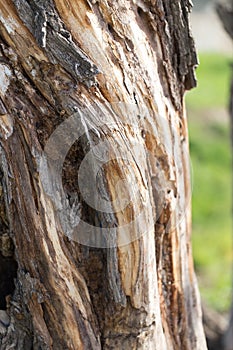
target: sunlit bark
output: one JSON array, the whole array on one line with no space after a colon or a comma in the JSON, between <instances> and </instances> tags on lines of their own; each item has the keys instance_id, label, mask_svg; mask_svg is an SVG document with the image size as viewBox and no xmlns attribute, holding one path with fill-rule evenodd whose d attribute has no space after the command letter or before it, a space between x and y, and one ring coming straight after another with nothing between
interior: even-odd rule
<instances>
[{"instance_id":1,"label":"sunlit bark","mask_svg":"<svg viewBox=\"0 0 233 350\"><path fill-rule=\"evenodd\" d=\"M2 178L2 230L8 238L13 240L15 252L9 252L11 262L17 261L16 287L6 306L10 324L1 325L1 349L70 349L174 349L205 350L206 346L202 327L199 295L193 267L190 239L190 181L187 125L183 99L185 91L195 85L194 68L197 63L193 41L188 26L189 1L134 1L118 0L89 1L57 0L52 1L0 0L1 74L1 156ZM76 129L81 131L82 137L71 145L63 166L63 193L55 180L56 176L49 167L48 156L56 163L60 153L70 142L74 128L67 134L67 123L75 116ZM106 143L87 162L81 184L89 191L94 185L93 208L86 203L78 182L78 174L87 154L102 141ZM84 229L86 223L95 228L100 236L89 239ZM98 174L98 184L89 182L94 174L100 163L102 167ZM112 210L105 212L98 207L104 199ZM59 138L51 153L51 137ZM73 225L77 224L74 232L65 229ZM108 154L107 163L103 155L106 149ZM54 134L62 124L61 133Z\"/></svg>"}]
</instances>

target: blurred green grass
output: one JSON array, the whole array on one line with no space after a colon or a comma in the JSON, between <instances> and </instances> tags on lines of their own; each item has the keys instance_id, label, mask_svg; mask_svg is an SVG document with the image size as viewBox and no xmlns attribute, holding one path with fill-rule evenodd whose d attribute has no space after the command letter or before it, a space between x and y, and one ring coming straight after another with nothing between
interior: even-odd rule
<instances>
[{"instance_id":1,"label":"blurred green grass","mask_svg":"<svg viewBox=\"0 0 233 350\"><path fill-rule=\"evenodd\" d=\"M187 96L187 104L190 109L197 110L218 107L226 107L228 104L229 91L230 79L230 65L232 61L231 57L224 55L216 53L207 53L199 55L199 61L200 63L197 69L197 74L198 84L197 88L190 91Z\"/></svg>"},{"instance_id":2,"label":"blurred green grass","mask_svg":"<svg viewBox=\"0 0 233 350\"><path fill-rule=\"evenodd\" d=\"M232 249L231 220L232 193L230 128L228 120L224 111L227 107L228 102L230 79L230 58L219 54L201 54L200 59L200 65L197 71L198 87L186 95L186 102L188 113L191 157L193 169L193 194L192 198L193 214L193 233L192 238L195 267L199 278L199 284L202 296L209 305L220 311L225 311L230 307Z\"/></svg>"}]
</instances>

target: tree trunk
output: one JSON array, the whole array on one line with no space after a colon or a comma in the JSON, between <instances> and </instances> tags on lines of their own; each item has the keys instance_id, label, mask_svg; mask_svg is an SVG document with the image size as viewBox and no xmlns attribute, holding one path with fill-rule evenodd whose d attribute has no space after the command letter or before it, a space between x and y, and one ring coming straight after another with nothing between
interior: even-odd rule
<instances>
[{"instance_id":1,"label":"tree trunk","mask_svg":"<svg viewBox=\"0 0 233 350\"><path fill-rule=\"evenodd\" d=\"M174 349L205 350L206 346L202 325L199 295L193 267L190 239L190 181L187 124L183 100L184 92L195 85L194 68L197 63L193 41L188 26L189 1L93 0L0 0L0 27L1 55L0 59L1 99L0 105L1 153L1 296L0 331L1 349Z\"/></svg>"}]
</instances>

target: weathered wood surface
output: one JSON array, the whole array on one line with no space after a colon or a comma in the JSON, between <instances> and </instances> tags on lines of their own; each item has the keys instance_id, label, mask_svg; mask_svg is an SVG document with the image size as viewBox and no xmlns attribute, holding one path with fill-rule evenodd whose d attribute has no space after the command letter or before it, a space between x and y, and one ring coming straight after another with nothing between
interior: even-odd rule
<instances>
[{"instance_id":1,"label":"weathered wood surface","mask_svg":"<svg viewBox=\"0 0 233 350\"><path fill-rule=\"evenodd\" d=\"M183 100L185 90L195 86L194 68L197 63L193 41L188 26L189 1L134 1L118 0L89 1L57 0L52 1L0 0L0 25L1 55L0 60L1 98L0 109L2 186L1 225L4 234L13 239L18 266L15 292L8 303L11 325L1 328L1 349L169 349L206 349L201 319L200 301L193 266L190 239L190 183L187 124ZM77 111L79 116L77 128L84 130L82 138L72 146L66 158L63 169L64 199L55 180L43 185L48 174L40 167L44 148L55 130ZM102 168L99 180L99 190L110 203L112 213L97 211L86 204L78 188L78 172L85 154L101 140L105 140L109 146L109 162ZM71 222L80 212L83 220L109 233L100 244L93 242L92 247L79 244L79 229L69 240L60 221L65 207L77 193ZM54 152L55 162L60 150L70 141L65 129ZM94 159L87 171L94 175L99 163ZM132 179L124 184L121 179ZM127 206L118 210L125 202Z\"/></svg>"}]
</instances>

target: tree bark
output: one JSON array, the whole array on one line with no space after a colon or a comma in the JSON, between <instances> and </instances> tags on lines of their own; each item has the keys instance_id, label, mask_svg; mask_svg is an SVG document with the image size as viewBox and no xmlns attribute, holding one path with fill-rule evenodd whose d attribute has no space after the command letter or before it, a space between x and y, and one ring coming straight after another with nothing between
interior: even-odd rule
<instances>
[{"instance_id":1,"label":"tree bark","mask_svg":"<svg viewBox=\"0 0 233 350\"><path fill-rule=\"evenodd\" d=\"M1 253L3 262L1 295L3 299L1 309L7 310L0 315L0 333L1 349L174 349L205 350L206 346L202 326L200 300L193 265L190 241L190 180L187 125L183 97L186 90L195 86L194 67L198 64L188 22L189 0L172 1L54 0L0 0L0 27L1 55L0 59L1 99L0 106L1 152Z\"/></svg>"}]
</instances>

